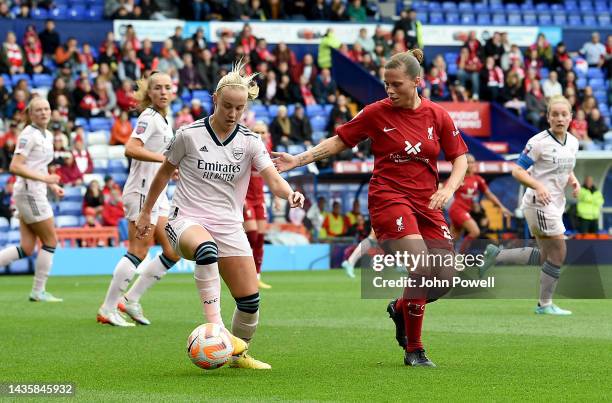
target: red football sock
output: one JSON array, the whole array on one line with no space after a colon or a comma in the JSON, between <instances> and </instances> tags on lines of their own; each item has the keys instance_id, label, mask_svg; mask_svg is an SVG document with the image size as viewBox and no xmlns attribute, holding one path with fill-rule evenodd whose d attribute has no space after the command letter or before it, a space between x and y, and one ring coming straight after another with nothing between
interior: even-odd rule
<instances>
[{"instance_id":1,"label":"red football sock","mask_svg":"<svg viewBox=\"0 0 612 403\"><path fill-rule=\"evenodd\" d=\"M460 246L459 251L459 253L463 254L464 253L468 250L471 245L472 242L475 238L469 235L466 235L463 239Z\"/></svg>"},{"instance_id":2,"label":"red football sock","mask_svg":"<svg viewBox=\"0 0 612 403\"><path fill-rule=\"evenodd\" d=\"M246 234L250 245L253 250L255 249L257 241L258 232L255 230L251 231L246 231Z\"/></svg>"},{"instance_id":3,"label":"red football sock","mask_svg":"<svg viewBox=\"0 0 612 403\"><path fill-rule=\"evenodd\" d=\"M402 310L404 318L405 333L406 333L408 343L407 344L406 351L411 352L423 348L421 337L421 333L426 301L426 299L410 299L406 300L402 299L404 302L400 305L398 299L398 305L402 306Z\"/></svg>"},{"instance_id":4,"label":"red football sock","mask_svg":"<svg viewBox=\"0 0 612 403\"><path fill-rule=\"evenodd\" d=\"M264 248L264 234L258 232L257 237L255 244L253 248L254 261L256 266L257 273L259 274L261 271L262 264L263 260Z\"/></svg>"}]
</instances>

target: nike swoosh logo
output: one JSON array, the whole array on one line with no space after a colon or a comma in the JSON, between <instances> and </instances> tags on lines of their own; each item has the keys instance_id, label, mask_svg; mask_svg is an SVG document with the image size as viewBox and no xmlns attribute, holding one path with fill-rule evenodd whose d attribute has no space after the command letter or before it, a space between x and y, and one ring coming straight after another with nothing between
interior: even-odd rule
<instances>
[{"instance_id":1,"label":"nike swoosh logo","mask_svg":"<svg viewBox=\"0 0 612 403\"><path fill-rule=\"evenodd\" d=\"M383 130L385 133L393 130L396 130L396 128L390 128L384 127Z\"/></svg>"}]
</instances>

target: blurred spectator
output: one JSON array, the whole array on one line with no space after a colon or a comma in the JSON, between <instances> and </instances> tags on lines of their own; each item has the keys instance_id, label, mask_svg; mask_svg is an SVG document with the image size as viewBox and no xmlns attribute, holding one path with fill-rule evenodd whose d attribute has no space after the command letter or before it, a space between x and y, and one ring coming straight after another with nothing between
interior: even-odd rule
<instances>
[{"instance_id":1,"label":"blurred spectator","mask_svg":"<svg viewBox=\"0 0 612 403\"><path fill-rule=\"evenodd\" d=\"M336 36L334 32L333 28L328 28L325 35L320 42L318 50L318 62L319 68L331 68L332 62L331 50L339 48L341 44L340 40Z\"/></svg>"},{"instance_id":2,"label":"blurred spectator","mask_svg":"<svg viewBox=\"0 0 612 403\"><path fill-rule=\"evenodd\" d=\"M123 52L123 56L118 65L118 70L117 72L119 80L123 81L129 79L133 81L137 81L141 76L140 62L137 57L135 49L125 49ZM165 69L161 67L162 63L160 62L159 70L166 71L169 67L165 65Z\"/></svg>"},{"instance_id":3,"label":"blurred spectator","mask_svg":"<svg viewBox=\"0 0 612 403\"><path fill-rule=\"evenodd\" d=\"M506 85L503 90L500 99L504 104L506 108L514 111L517 116L521 116L521 112L525 107L525 93L517 74L512 72L507 75L506 80Z\"/></svg>"},{"instance_id":4,"label":"blurred spectator","mask_svg":"<svg viewBox=\"0 0 612 403\"><path fill-rule=\"evenodd\" d=\"M102 190L103 198L104 196L105 201L111 198L111 194L114 190L118 191L121 196L121 188L114 180L111 175L105 175L104 180L104 186Z\"/></svg>"},{"instance_id":5,"label":"blurred spectator","mask_svg":"<svg viewBox=\"0 0 612 403\"><path fill-rule=\"evenodd\" d=\"M70 151L67 150L67 146L64 145L67 143L67 138L61 131L57 134L54 134L54 139L53 143L54 149L54 153L53 164L59 165L63 165L66 158L70 155Z\"/></svg>"},{"instance_id":6,"label":"blurred spectator","mask_svg":"<svg viewBox=\"0 0 612 403\"><path fill-rule=\"evenodd\" d=\"M124 217L124 213L123 206L121 199L121 193L118 189L114 189L110 192L110 196L105 201L103 205L102 214L102 221L105 226L117 227L120 220Z\"/></svg>"},{"instance_id":7,"label":"blurred spectator","mask_svg":"<svg viewBox=\"0 0 612 403\"><path fill-rule=\"evenodd\" d=\"M571 89L576 93L579 91L576 81L576 74L572 71L567 72L567 73L563 82L561 82L562 87L566 90Z\"/></svg>"},{"instance_id":8,"label":"blurred spectator","mask_svg":"<svg viewBox=\"0 0 612 403\"><path fill-rule=\"evenodd\" d=\"M469 94L465 88L458 79L450 86L450 100L453 102L465 102L470 100Z\"/></svg>"},{"instance_id":9,"label":"blurred spectator","mask_svg":"<svg viewBox=\"0 0 612 403\"><path fill-rule=\"evenodd\" d=\"M100 183L96 180L92 180L87 187L84 197L83 202L83 214L85 215L92 214L96 216L96 218L100 219L103 211L105 201L104 196L100 188Z\"/></svg>"},{"instance_id":10,"label":"blurred spectator","mask_svg":"<svg viewBox=\"0 0 612 403\"><path fill-rule=\"evenodd\" d=\"M261 92L260 99L265 105L276 104L280 101L277 97L278 84L274 70L267 71L267 73L262 83L261 88Z\"/></svg>"},{"instance_id":11,"label":"blurred spectator","mask_svg":"<svg viewBox=\"0 0 612 403\"><path fill-rule=\"evenodd\" d=\"M5 109L9 102L10 98L10 93L6 87L5 84L4 77L0 75L0 119L4 118L5 116Z\"/></svg>"},{"instance_id":12,"label":"blurred spectator","mask_svg":"<svg viewBox=\"0 0 612 403\"><path fill-rule=\"evenodd\" d=\"M298 86L293 83L290 78L288 74L282 74L280 77L280 81L276 93L276 98L279 104L283 104L284 105L296 103L301 101Z\"/></svg>"},{"instance_id":13,"label":"blurred spectator","mask_svg":"<svg viewBox=\"0 0 612 403\"><path fill-rule=\"evenodd\" d=\"M358 199L354 199L352 207L352 210L348 212L345 216L348 221L349 226L352 226L356 224L359 217L362 216L361 212L360 203Z\"/></svg>"},{"instance_id":14,"label":"blurred spectator","mask_svg":"<svg viewBox=\"0 0 612 403\"><path fill-rule=\"evenodd\" d=\"M300 76L300 84L299 89L301 97L301 102L306 105L313 105L317 103L315 98L312 92L312 86L309 80L304 76Z\"/></svg>"},{"instance_id":15,"label":"blurred spectator","mask_svg":"<svg viewBox=\"0 0 612 403\"><path fill-rule=\"evenodd\" d=\"M284 9L284 2L280 0L265 0L263 4L263 9L266 19L271 20L282 20L287 19L287 15Z\"/></svg>"},{"instance_id":16,"label":"blurred spectator","mask_svg":"<svg viewBox=\"0 0 612 403\"><path fill-rule=\"evenodd\" d=\"M29 74L39 74L48 73L48 69L43 65L43 53L42 46L35 31L33 31L33 34L27 35L25 41L24 47L24 51L26 56L26 72Z\"/></svg>"},{"instance_id":17,"label":"blurred spectator","mask_svg":"<svg viewBox=\"0 0 612 403\"><path fill-rule=\"evenodd\" d=\"M590 115L592 110L597 108L597 102L593 96L589 96L585 95L580 106L581 109L584 110L585 113L587 117L587 120Z\"/></svg>"},{"instance_id":18,"label":"blurred spectator","mask_svg":"<svg viewBox=\"0 0 612 403\"><path fill-rule=\"evenodd\" d=\"M79 186L83 184L83 174L77 165L74 158L73 154L67 153L64 159L63 165L59 167L58 171L58 175L60 176L62 184L72 186Z\"/></svg>"},{"instance_id":19,"label":"blurred spectator","mask_svg":"<svg viewBox=\"0 0 612 403\"><path fill-rule=\"evenodd\" d=\"M243 26L242 30L239 34L235 42L235 46L241 45L243 50L245 54L249 54L257 45L257 41L256 37L252 33L252 28L248 23Z\"/></svg>"},{"instance_id":20,"label":"blurred spectator","mask_svg":"<svg viewBox=\"0 0 612 403\"><path fill-rule=\"evenodd\" d=\"M119 53L115 51L113 47L107 46L103 52L102 52L98 58L98 62L101 66L101 64L107 64L114 73L118 71L120 57L119 59Z\"/></svg>"},{"instance_id":21,"label":"blurred spectator","mask_svg":"<svg viewBox=\"0 0 612 403\"><path fill-rule=\"evenodd\" d=\"M330 21L348 21L349 19L345 3L341 0L331 0L330 7Z\"/></svg>"},{"instance_id":22,"label":"blurred spectator","mask_svg":"<svg viewBox=\"0 0 612 403\"><path fill-rule=\"evenodd\" d=\"M177 115L175 119L174 125L175 130L181 127L182 126L190 124L194 122L194 119L190 112L190 109L188 105L184 105L180 110Z\"/></svg>"},{"instance_id":23,"label":"blurred spectator","mask_svg":"<svg viewBox=\"0 0 612 403\"><path fill-rule=\"evenodd\" d=\"M85 222L82 228L101 228L102 226L96 219L96 214L86 214L85 217ZM82 239L80 242L80 247L89 247L104 246L102 245L97 245L95 238L89 238L87 239Z\"/></svg>"},{"instance_id":24,"label":"blurred spectator","mask_svg":"<svg viewBox=\"0 0 612 403\"><path fill-rule=\"evenodd\" d=\"M194 120L199 120L205 118L209 114L207 110L203 107L201 102L198 98L194 98L191 100L191 104L190 113Z\"/></svg>"},{"instance_id":25,"label":"blurred spectator","mask_svg":"<svg viewBox=\"0 0 612 403\"><path fill-rule=\"evenodd\" d=\"M556 71L552 70L554 71L550 71L549 76L544 82L542 86L542 90L546 98L550 98L554 96L561 95L563 94L562 86L557 79L558 75Z\"/></svg>"},{"instance_id":26,"label":"blurred spectator","mask_svg":"<svg viewBox=\"0 0 612 403\"><path fill-rule=\"evenodd\" d=\"M91 46L87 43L82 44L82 50L79 56L80 64L82 69L90 71L96 71L98 68L95 58L92 52Z\"/></svg>"},{"instance_id":27,"label":"blurred spectator","mask_svg":"<svg viewBox=\"0 0 612 403\"><path fill-rule=\"evenodd\" d=\"M338 201L334 201L332 205L332 211L325 215L322 226L326 233L327 237L340 237L345 235L350 225L347 218L342 215L341 205Z\"/></svg>"},{"instance_id":28,"label":"blurred spectator","mask_svg":"<svg viewBox=\"0 0 612 403\"><path fill-rule=\"evenodd\" d=\"M501 34L498 32L494 32L493 36L486 41L484 48L484 52L485 62L487 57L492 57L495 65L500 66L501 62L501 58L504 53L503 45L501 39Z\"/></svg>"},{"instance_id":29,"label":"blurred spectator","mask_svg":"<svg viewBox=\"0 0 612 403\"><path fill-rule=\"evenodd\" d=\"M408 10L403 10L400 14L400 19L394 26L392 35L394 36L396 30L402 30L404 33L406 45L409 49L418 48L423 48L423 42L422 23L417 18L417 13L415 9L410 9Z\"/></svg>"},{"instance_id":30,"label":"blurred spectator","mask_svg":"<svg viewBox=\"0 0 612 403\"><path fill-rule=\"evenodd\" d=\"M523 67L524 62L524 58L522 53L520 49L516 44L512 44L509 51L503 54L501 60L501 66L504 71L506 71L512 68L516 69L518 67Z\"/></svg>"},{"instance_id":31,"label":"blurred spectator","mask_svg":"<svg viewBox=\"0 0 612 403\"><path fill-rule=\"evenodd\" d=\"M552 47L548 41L543 33L539 33L537 37L536 42L530 46L530 50L532 49L536 50L537 54L537 58L542 61L545 67L551 67L553 59L553 52Z\"/></svg>"},{"instance_id":32,"label":"blurred spectator","mask_svg":"<svg viewBox=\"0 0 612 403\"><path fill-rule=\"evenodd\" d=\"M355 42L360 44L364 52L370 53L374 53L375 43L373 39L374 38L368 37L367 33L368 33L366 28L360 28L359 32L359 36Z\"/></svg>"},{"instance_id":33,"label":"blurred spectator","mask_svg":"<svg viewBox=\"0 0 612 403\"><path fill-rule=\"evenodd\" d=\"M77 45L79 44L75 38L71 37L67 41L65 45L59 46L56 48L55 55L55 61L57 65L62 65L69 62L72 67L79 65L80 59Z\"/></svg>"},{"instance_id":34,"label":"blurred spectator","mask_svg":"<svg viewBox=\"0 0 612 403\"><path fill-rule=\"evenodd\" d=\"M157 55L153 49L151 40L146 37L143 41L142 49L138 50L137 56L141 63L142 67L145 71L150 70L154 70L157 66L158 61L157 60Z\"/></svg>"},{"instance_id":35,"label":"blurred spectator","mask_svg":"<svg viewBox=\"0 0 612 403\"><path fill-rule=\"evenodd\" d=\"M393 44L391 51L391 54L394 55L398 53L407 52L405 51L409 50L408 45L408 44L404 31L399 30L394 33L392 40Z\"/></svg>"},{"instance_id":36,"label":"blurred spectator","mask_svg":"<svg viewBox=\"0 0 612 403\"><path fill-rule=\"evenodd\" d=\"M78 137L74 141L72 153L75 163L79 170L82 174L91 173L93 172L93 162L91 157L88 151L84 147L82 138Z\"/></svg>"},{"instance_id":37,"label":"blurred spectator","mask_svg":"<svg viewBox=\"0 0 612 403\"><path fill-rule=\"evenodd\" d=\"M504 86L504 73L502 69L495 64L494 56L487 56L485 63L485 67L481 72L481 78L484 85L485 91L481 94L483 99L490 101L498 101Z\"/></svg>"},{"instance_id":38,"label":"blurred spectator","mask_svg":"<svg viewBox=\"0 0 612 403\"><path fill-rule=\"evenodd\" d=\"M26 93L22 90L15 89L13 91L13 95L9 102L5 108L5 113L6 117L11 118L17 121L21 120L21 116L25 116L24 112L28 102L28 98Z\"/></svg>"},{"instance_id":39,"label":"blurred spectator","mask_svg":"<svg viewBox=\"0 0 612 403\"><path fill-rule=\"evenodd\" d=\"M459 57L457 61L457 77L463 86L470 89L475 99L479 99L480 83L480 72L482 68L482 63L476 54L471 53L468 47L464 47L461 48ZM470 82L470 86L466 85Z\"/></svg>"},{"instance_id":40,"label":"blurred spectator","mask_svg":"<svg viewBox=\"0 0 612 403\"><path fill-rule=\"evenodd\" d=\"M0 148L4 146L6 142L10 140L15 144L19 133L17 122L11 121L9 125L8 129L5 133L0 136Z\"/></svg>"},{"instance_id":41,"label":"blurred spectator","mask_svg":"<svg viewBox=\"0 0 612 403\"><path fill-rule=\"evenodd\" d=\"M525 68L530 69L532 69L536 71L538 76L540 76L541 69L545 66L544 65L543 61L539 57L537 51L537 49L529 49L529 50L525 59Z\"/></svg>"},{"instance_id":42,"label":"blurred spectator","mask_svg":"<svg viewBox=\"0 0 612 403\"><path fill-rule=\"evenodd\" d=\"M590 139L588 135L588 123L586 119L586 116L583 110L579 109L575 114L575 116L570 125L569 129L570 133L574 135L578 139L581 144L583 143L590 142Z\"/></svg>"},{"instance_id":43,"label":"blurred spectator","mask_svg":"<svg viewBox=\"0 0 612 403\"><path fill-rule=\"evenodd\" d=\"M87 80L81 80L74 94L76 109L76 116L88 118L104 116L103 110L99 108L97 94L92 89L90 82Z\"/></svg>"},{"instance_id":44,"label":"blurred spectator","mask_svg":"<svg viewBox=\"0 0 612 403\"><path fill-rule=\"evenodd\" d=\"M314 0L314 1L308 12L307 17L310 20L331 20L331 10L329 6L325 0Z\"/></svg>"},{"instance_id":45,"label":"blurred spectator","mask_svg":"<svg viewBox=\"0 0 612 403\"><path fill-rule=\"evenodd\" d=\"M97 103L97 107L108 117L112 116L112 111L116 108L117 102L115 92L111 83L107 81L104 77L98 76L94 81L95 86L93 90Z\"/></svg>"},{"instance_id":46,"label":"blurred spectator","mask_svg":"<svg viewBox=\"0 0 612 403\"><path fill-rule=\"evenodd\" d=\"M133 128L129 119L129 115L126 111L122 111L119 117L115 119L114 123L111 129L111 134L109 144L112 145L124 145L129 139L133 130Z\"/></svg>"},{"instance_id":47,"label":"blurred spectator","mask_svg":"<svg viewBox=\"0 0 612 403\"><path fill-rule=\"evenodd\" d=\"M558 71L562 69L562 67L566 60L572 60L565 46L564 42L559 42L556 47L552 60L551 64L551 68Z\"/></svg>"},{"instance_id":48,"label":"blurred spectator","mask_svg":"<svg viewBox=\"0 0 612 403\"><path fill-rule=\"evenodd\" d=\"M231 21L235 21L239 20L248 21L250 18L250 12L249 5L247 0L229 0L227 8L228 20Z\"/></svg>"},{"instance_id":49,"label":"blurred spectator","mask_svg":"<svg viewBox=\"0 0 612 403\"><path fill-rule=\"evenodd\" d=\"M157 68L158 70L168 72L172 67L178 71L183 67L183 63L176 50L172 46L172 41L166 40L164 43L164 48L162 49L161 56Z\"/></svg>"},{"instance_id":50,"label":"blurred spectator","mask_svg":"<svg viewBox=\"0 0 612 403\"><path fill-rule=\"evenodd\" d=\"M130 49L135 51L135 52L139 51L142 47L140 40L137 38L137 34L132 24L127 25L122 43L122 47L125 49Z\"/></svg>"},{"instance_id":51,"label":"blurred spectator","mask_svg":"<svg viewBox=\"0 0 612 403\"><path fill-rule=\"evenodd\" d=\"M347 14L350 20L354 22L362 22L360 23L366 22L367 18L366 11L365 7L362 4L362 0L350 0L347 10Z\"/></svg>"},{"instance_id":52,"label":"blurred spectator","mask_svg":"<svg viewBox=\"0 0 612 403\"><path fill-rule=\"evenodd\" d=\"M601 111L597 108L593 108L590 112L588 120L588 135L590 139L600 144L604 141L604 136L608 131L608 127L605 122L604 118L601 115Z\"/></svg>"},{"instance_id":53,"label":"blurred spectator","mask_svg":"<svg viewBox=\"0 0 612 403\"><path fill-rule=\"evenodd\" d=\"M211 51L207 49L204 49L200 51L199 57L196 58L196 68L202 81L202 87L212 93L216 88L217 83L219 79L219 66L216 60L214 60Z\"/></svg>"},{"instance_id":54,"label":"blurred spectator","mask_svg":"<svg viewBox=\"0 0 612 403\"><path fill-rule=\"evenodd\" d=\"M326 199L323 197L317 197L317 204L313 203L311 207L308 210L306 216L312 225L313 229L313 234L315 239L320 238L324 238L326 235L325 231L322 226L325 217Z\"/></svg>"},{"instance_id":55,"label":"blurred spectator","mask_svg":"<svg viewBox=\"0 0 612 403\"><path fill-rule=\"evenodd\" d=\"M305 112L304 108L301 104L297 104L293 115L290 119L292 127L291 133L292 135L291 139L294 143L299 144L303 144L308 147L312 145L312 129L309 118L305 116Z\"/></svg>"},{"instance_id":56,"label":"blurred spectator","mask_svg":"<svg viewBox=\"0 0 612 403\"><path fill-rule=\"evenodd\" d=\"M21 74L25 73L26 57L24 52L17 42L16 35L11 31L7 31L5 42L4 42L0 51L0 73L13 75L16 74Z\"/></svg>"},{"instance_id":57,"label":"blurred spectator","mask_svg":"<svg viewBox=\"0 0 612 403\"><path fill-rule=\"evenodd\" d=\"M14 19L15 17L11 11L7 2L5 1L1 1L0 4L0 19Z\"/></svg>"},{"instance_id":58,"label":"blurred spectator","mask_svg":"<svg viewBox=\"0 0 612 403\"><path fill-rule=\"evenodd\" d=\"M349 121L353 118L352 114L347 105L347 101L346 96L341 94L337 98L336 104L332 110L329 117L328 130L333 133L337 127Z\"/></svg>"},{"instance_id":59,"label":"blurred spectator","mask_svg":"<svg viewBox=\"0 0 612 403\"><path fill-rule=\"evenodd\" d=\"M11 138L7 138L3 146L0 150L0 168L6 172L8 172L10 163L13 157L16 145L16 141Z\"/></svg>"},{"instance_id":60,"label":"blurred spectator","mask_svg":"<svg viewBox=\"0 0 612 403\"><path fill-rule=\"evenodd\" d=\"M322 68L320 73L318 77L317 77L313 86L313 93L316 99L317 103L322 104L330 103L331 104L335 103L337 89L337 85L334 79L332 78L330 70L326 68Z\"/></svg>"},{"instance_id":61,"label":"blurred spectator","mask_svg":"<svg viewBox=\"0 0 612 403\"><path fill-rule=\"evenodd\" d=\"M196 31L192 36L193 41L195 46L198 50L202 50L207 48L207 43L206 39L204 35L204 31L202 27L198 27Z\"/></svg>"},{"instance_id":62,"label":"blurred spectator","mask_svg":"<svg viewBox=\"0 0 612 403\"><path fill-rule=\"evenodd\" d=\"M593 32L591 35L591 41L584 44L579 53L584 56L590 68L591 67L601 67L604 62L604 58L606 54L606 49L604 45L600 43L600 36L598 32Z\"/></svg>"},{"instance_id":63,"label":"blurred spectator","mask_svg":"<svg viewBox=\"0 0 612 403\"><path fill-rule=\"evenodd\" d=\"M530 92L532 87L532 83L539 80L537 76L537 70L533 68L529 68L526 75L524 80L523 81L524 88L526 93Z\"/></svg>"},{"instance_id":64,"label":"blurred spectator","mask_svg":"<svg viewBox=\"0 0 612 403\"><path fill-rule=\"evenodd\" d=\"M273 61L274 64L277 68L281 63L285 62L289 68L294 68L297 64L297 60L294 52L288 47L286 43L280 42L274 49L272 53L274 58Z\"/></svg>"},{"instance_id":65,"label":"blurred spectator","mask_svg":"<svg viewBox=\"0 0 612 403\"><path fill-rule=\"evenodd\" d=\"M291 144L291 138L293 137L292 128L291 122L287 114L287 107L283 105L279 106L277 111L277 115L271 123L269 128L273 143L276 148L280 145L285 146Z\"/></svg>"},{"instance_id":66,"label":"blurred spectator","mask_svg":"<svg viewBox=\"0 0 612 403\"><path fill-rule=\"evenodd\" d=\"M0 217L4 217L5 219L10 220L13 215L14 211L14 207L12 205L12 197L14 184L14 180L8 180L5 187L0 189Z\"/></svg>"},{"instance_id":67,"label":"blurred spectator","mask_svg":"<svg viewBox=\"0 0 612 403\"><path fill-rule=\"evenodd\" d=\"M275 59L274 55L267 49L267 41L263 38L258 38L256 47L250 52L251 65L256 66L263 62L270 63L270 64L274 63Z\"/></svg>"},{"instance_id":68,"label":"blurred spectator","mask_svg":"<svg viewBox=\"0 0 612 403\"><path fill-rule=\"evenodd\" d=\"M129 79L127 79L122 81L121 87L116 91L117 105L122 111L126 112L130 112L136 106L136 102L134 99L134 93L133 82Z\"/></svg>"},{"instance_id":69,"label":"blurred spectator","mask_svg":"<svg viewBox=\"0 0 612 403\"><path fill-rule=\"evenodd\" d=\"M481 43L478 39L475 31L470 31L466 41L463 46L468 48L470 57L476 57L480 58L482 53L482 47Z\"/></svg>"},{"instance_id":70,"label":"blurred spectator","mask_svg":"<svg viewBox=\"0 0 612 403\"><path fill-rule=\"evenodd\" d=\"M527 120L537 128L544 129L547 124L546 121L546 111L547 109L546 100L541 90L539 81L535 80L531 85L531 90L527 93L525 98L527 115Z\"/></svg>"},{"instance_id":71,"label":"blurred spectator","mask_svg":"<svg viewBox=\"0 0 612 403\"><path fill-rule=\"evenodd\" d=\"M41 42L43 53L46 56L54 56L56 48L60 47L60 38L59 34L55 29L55 22L51 19L46 20L44 29L39 33L39 38Z\"/></svg>"},{"instance_id":72,"label":"blurred spectator","mask_svg":"<svg viewBox=\"0 0 612 403\"><path fill-rule=\"evenodd\" d=\"M193 63L192 55L189 53L185 53L183 56L183 67L179 71L179 79L181 90L186 88L190 90L198 89L202 88L202 83L203 81L198 71Z\"/></svg>"},{"instance_id":73,"label":"blurred spectator","mask_svg":"<svg viewBox=\"0 0 612 403\"><path fill-rule=\"evenodd\" d=\"M593 177L591 176L586 176L578 196L577 209L577 215L580 221L579 224L580 226L579 231L582 233L597 233L599 230L599 220L601 213L601 208L604 203L604 198L600 190L598 190L594 184Z\"/></svg>"}]
</instances>

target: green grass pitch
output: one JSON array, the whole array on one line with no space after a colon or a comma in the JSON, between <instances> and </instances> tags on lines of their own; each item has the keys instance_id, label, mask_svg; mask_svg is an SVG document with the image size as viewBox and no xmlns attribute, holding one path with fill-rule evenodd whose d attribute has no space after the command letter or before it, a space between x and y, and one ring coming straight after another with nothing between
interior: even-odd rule
<instances>
[{"instance_id":1,"label":"green grass pitch","mask_svg":"<svg viewBox=\"0 0 612 403\"><path fill-rule=\"evenodd\" d=\"M185 349L187 336L204 319L191 275L169 275L142 298L143 308L153 324L147 327L115 328L95 323L96 311L104 296L109 276L50 278L48 290L65 299L63 304L40 304L27 302L32 277L0 277L0 382L73 382L76 386L76 401L253 401L322 400L345 401L367 400L382 401L509 401L608 400L612 392L612 300L563 300L562 306L575 312L572 317L540 317L533 314L534 300L443 300L428 306L424 326L424 341L430 357L439 367L433 369L404 367L402 352L395 342L392 323L385 312L387 300L361 300L359 281L346 278L341 271L323 272L265 273L265 280L274 286L272 290L263 290L260 324L251 349L252 355L272 364L271 372L224 368L206 372L189 362ZM226 291L221 298L225 323L229 326L234 302Z\"/></svg>"}]
</instances>

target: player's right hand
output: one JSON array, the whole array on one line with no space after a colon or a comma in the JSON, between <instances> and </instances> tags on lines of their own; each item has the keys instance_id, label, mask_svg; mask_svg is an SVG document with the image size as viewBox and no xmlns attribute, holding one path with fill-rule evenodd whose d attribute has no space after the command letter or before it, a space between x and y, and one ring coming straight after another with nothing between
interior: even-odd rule
<instances>
[{"instance_id":1,"label":"player's right hand","mask_svg":"<svg viewBox=\"0 0 612 403\"><path fill-rule=\"evenodd\" d=\"M299 192L291 192L288 197L288 201L290 205L291 208L296 208L298 207L303 208L304 201L305 199L304 195Z\"/></svg>"},{"instance_id":2,"label":"player's right hand","mask_svg":"<svg viewBox=\"0 0 612 403\"><path fill-rule=\"evenodd\" d=\"M278 172L280 173L288 171L298 166L297 157L287 153L283 152L273 152L270 154L274 157L272 160Z\"/></svg>"},{"instance_id":3,"label":"player's right hand","mask_svg":"<svg viewBox=\"0 0 612 403\"><path fill-rule=\"evenodd\" d=\"M544 205L548 205L552 200L551 196L548 190L544 185L541 185L535 189L536 193L536 200Z\"/></svg>"},{"instance_id":4,"label":"player's right hand","mask_svg":"<svg viewBox=\"0 0 612 403\"><path fill-rule=\"evenodd\" d=\"M60 182L61 178L59 175L55 174L48 174L45 179L44 182L48 184L57 184Z\"/></svg>"},{"instance_id":5,"label":"player's right hand","mask_svg":"<svg viewBox=\"0 0 612 403\"><path fill-rule=\"evenodd\" d=\"M150 213L144 212L146 211L141 211L139 215L135 224L136 228L136 235L137 239L144 239L148 237L150 233L152 227L150 219Z\"/></svg>"}]
</instances>

